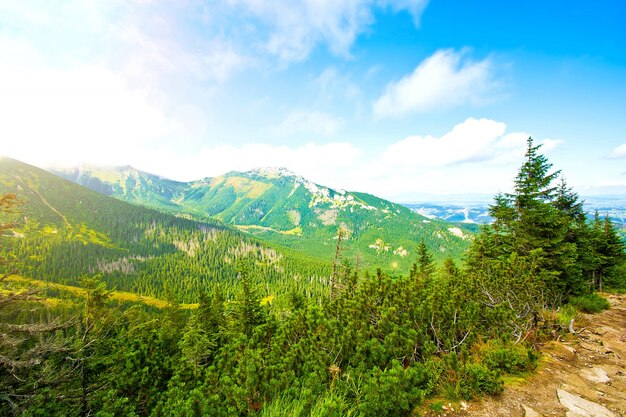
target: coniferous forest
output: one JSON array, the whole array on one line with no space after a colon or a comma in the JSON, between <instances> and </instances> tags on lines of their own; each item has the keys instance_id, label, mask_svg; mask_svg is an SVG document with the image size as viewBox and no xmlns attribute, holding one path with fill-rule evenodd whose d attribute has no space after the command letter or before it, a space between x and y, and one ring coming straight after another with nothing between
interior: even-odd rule
<instances>
[{"instance_id":1,"label":"coniferous forest","mask_svg":"<svg viewBox=\"0 0 626 417\"><path fill-rule=\"evenodd\" d=\"M626 289L624 245L609 218L587 216L581 200L530 138L511 193L496 195L489 211L494 222L480 228L463 257L436 262L435 249L419 242L412 269L405 274L392 276L377 268L365 269L341 253L341 230L338 235L334 260L319 259L277 246L268 246L212 220L181 218L114 200L86 190L77 200L72 183L37 182L14 165L11 188L8 177L3 177L0 224L2 265L0 296L0 416L418 416L422 407L440 400L461 401L504 392L503 376L524 376L536 369L540 355L536 347L566 331L576 308L603 309L607 303L597 292ZM122 299L121 291L161 300L160 305ZM43 196L46 186L58 189L58 200Z\"/></svg>"}]
</instances>

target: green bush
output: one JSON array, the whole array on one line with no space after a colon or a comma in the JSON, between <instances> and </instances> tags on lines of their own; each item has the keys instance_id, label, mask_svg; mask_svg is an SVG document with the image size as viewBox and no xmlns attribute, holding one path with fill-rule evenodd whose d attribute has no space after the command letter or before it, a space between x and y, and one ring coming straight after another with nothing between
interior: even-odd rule
<instances>
[{"instance_id":1,"label":"green bush","mask_svg":"<svg viewBox=\"0 0 626 417\"><path fill-rule=\"evenodd\" d=\"M494 395L502 394L504 387L497 370L491 370L485 365L478 363L470 363L465 365L460 383L460 388L459 393L462 398L468 400L477 395L485 394Z\"/></svg>"},{"instance_id":2,"label":"green bush","mask_svg":"<svg viewBox=\"0 0 626 417\"><path fill-rule=\"evenodd\" d=\"M520 345L516 345L509 343L505 343L499 340L490 340L481 350L482 362L489 370L498 370L510 374L517 374L529 371L535 368L535 365L538 358L537 354L530 348Z\"/></svg>"},{"instance_id":3,"label":"green bush","mask_svg":"<svg viewBox=\"0 0 626 417\"><path fill-rule=\"evenodd\" d=\"M391 367L382 371L377 368L372 369L369 379L362 387L363 396L359 405L360 415L364 417L370 416L375 417L409 415L412 410L423 401L425 394L424 387L429 385L429 376L425 367L418 363L405 369L398 361L393 361Z\"/></svg>"},{"instance_id":4,"label":"green bush","mask_svg":"<svg viewBox=\"0 0 626 417\"><path fill-rule=\"evenodd\" d=\"M590 294L570 299L569 303L574 306L581 311L585 313L589 313L594 314L610 308L610 303L604 298L595 293Z\"/></svg>"}]
</instances>

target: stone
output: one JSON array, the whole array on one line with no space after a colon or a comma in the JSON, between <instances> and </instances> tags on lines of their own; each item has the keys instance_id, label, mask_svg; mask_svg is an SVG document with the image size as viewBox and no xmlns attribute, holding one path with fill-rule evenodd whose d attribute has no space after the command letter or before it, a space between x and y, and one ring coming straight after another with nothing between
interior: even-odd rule
<instances>
[{"instance_id":1,"label":"stone","mask_svg":"<svg viewBox=\"0 0 626 417\"><path fill-rule=\"evenodd\" d=\"M608 375L606 371L601 368L594 367L587 369L582 369L579 374L584 378L592 382L601 383L609 383L611 380Z\"/></svg>"},{"instance_id":2,"label":"stone","mask_svg":"<svg viewBox=\"0 0 626 417\"><path fill-rule=\"evenodd\" d=\"M542 415L540 414L530 407L529 407L524 404L522 404L522 408L524 409L524 417L542 417Z\"/></svg>"},{"instance_id":3,"label":"stone","mask_svg":"<svg viewBox=\"0 0 626 417\"><path fill-rule=\"evenodd\" d=\"M561 404L569 410L566 415L568 417L616 417L616 415L605 407L599 404L587 400L577 395L561 389L557 389L557 395Z\"/></svg>"}]
</instances>

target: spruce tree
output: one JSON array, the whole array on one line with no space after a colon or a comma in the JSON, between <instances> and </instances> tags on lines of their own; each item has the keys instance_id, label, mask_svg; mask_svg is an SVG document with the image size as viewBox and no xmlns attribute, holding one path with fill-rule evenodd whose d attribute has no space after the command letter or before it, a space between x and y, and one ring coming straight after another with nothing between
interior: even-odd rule
<instances>
[{"instance_id":1,"label":"spruce tree","mask_svg":"<svg viewBox=\"0 0 626 417\"><path fill-rule=\"evenodd\" d=\"M522 256L531 256L546 273L548 287L557 298L561 294L571 292L562 276L563 272L567 269L573 268L576 262L576 247L565 240L568 227L568 220L564 218L554 204L557 194L557 187L553 183L560 173L559 170L550 173L552 166L545 156L539 153L540 145L535 145L530 137L527 142L527 149L524 161L515 179L514 193L508 195L516 212L515 216L513 245L516 252Z\"/></svg>"},{"instance_id":2,"label":"spruce tree","mask_svg":"<svg viewBox=\"0 0 626 417\"><path fill-rule=\"evenodd\" d=\"M435 265L432 256L429 251L423 239L419 242L418 249L417 248L418 254L417 266L413 268L416 270L416 277L422 282L428 281L431 277L435 270Z\"/></svg>"}]
</instances>

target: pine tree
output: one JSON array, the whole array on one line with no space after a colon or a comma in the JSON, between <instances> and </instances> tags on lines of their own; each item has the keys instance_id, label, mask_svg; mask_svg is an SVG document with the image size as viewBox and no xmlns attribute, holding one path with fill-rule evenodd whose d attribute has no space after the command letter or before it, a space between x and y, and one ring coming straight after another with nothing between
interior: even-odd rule
<instances>
[{"instance_id":1,"label":"pine tree","mask_svg":"<svg viewBox=\"0 0 626 417\"><path fill-rule=\"evenodd\" d=\"M576 250L575 245L566 241L566 237L568 229L568 219L564 218L554 204L557 194L557 187L552 184L561 171L550 172L552 165L545 156L539 153L540 145L534 145L531 137L527 142L527 149L524 162L515 179L514 194L507 194L515 210L513 249L521 256L532 256L546 273L548 288L552 291L554 296L572 291L567 284L567 280L561 276L565 270L574 268L576 261Z\"/></svg>"},{"instance_id":2,"label":"pine tree","mask_svg":"<svg viewBox=\"0 0 626 417\"><path fill-rule=\"evenodd\" d=\"M206 332L203 327L201 321L200 314L193 314L187 325L179 345L184 358L188 360L193 366L194 378L198 379L198 367L204 363L212 354L217 345Z\"/></svg>"},{"instance_id":3,"label":"pine tree","mask_svg":"<svg viewBox=\"0 0 626 417\"><path fill-rule=\"evenodd\" d=\"M238 318L242 326L243 333L249 336L252 334L252 330L257 326L261 324L265 321L265 316L264 311L260 303L261 298L258 294L258 292L251 280L249 272L249 266L243 263L240 263L238 276L239 276L241 284L241 290L238 302Z\"/></svg>"},{"instance_id":4,"label":"pine tree","mask_svg":"<svg viewBox=\"0 0 626 417\"><path fill-rule=\"evenodd\" d=\"M584 210L583 203L571 187L568 187L564 177L561 177L560 183L557 189L553 205L560 214L563 224L565 224L565 234L563 240L562 248L570 252L566 254L568 262L561 264L561 275L559 278L564 284L565 291L569 295L580 295L589 291L589 286L585 278L585 274L589 272L588 265L590 261L588 257L590 249L589 244L590 230Z\"/></svg>"},{"instance_id":5,"label":"pine tree","mask_svg":"<svg viewBox=\"0 0 626 417\"><path fill-rule=\"evenodd\" d=\"M422 239L418 245L418 259L415 267L414 265L415 277L421 282L427 282L432 276L435 270L435 265L432 256L429 251L423 239Z\"/></svg>"},{"instance_id":6,"label":"pine tree","mask_svg":"<svg viewBox=\"0 0 626 417\"><path fill-rule=\"evenodd\" d=\"M560 170L550 173L549 172L552 166L544 155L537 153L542 145L534 145L532 137L529 137L527 141L527 150L525 156L526 160L521 167L514 181L515 187L515 193L508 196L514 200L518 216L520 218L525 209L531 209L535 207L539 201L544 202L548 202L553 200L557 188L551 184L560 175Z\"/></svg>"}]
</instances>

